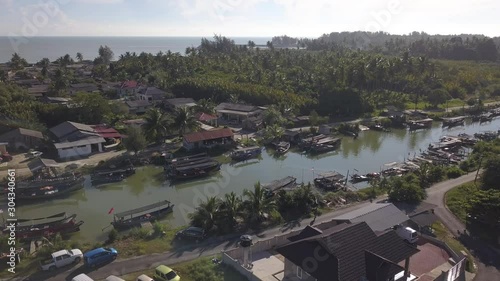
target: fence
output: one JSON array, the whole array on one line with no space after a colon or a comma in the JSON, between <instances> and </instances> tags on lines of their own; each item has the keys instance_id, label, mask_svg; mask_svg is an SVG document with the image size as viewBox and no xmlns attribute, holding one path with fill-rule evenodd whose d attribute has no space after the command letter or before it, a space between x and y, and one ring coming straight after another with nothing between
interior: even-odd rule
<instances>
[{"instance_id":1,"label":"fence","mask_svg":"<svg viewBox=\"0 0 500 281\"><path fill-rule=\"evenodd\" d=\"M232 267L233 268L250 281L261 281L259 278L254 275L252 271L245 268L237 261L239 260L234 259L226 253L223 253L222 258L222 262L227 265Z\"/></svg>"},{"instance_id":2,"label":"fence","mask_svg":"<svg viewBox=\"0 0 500 281\"><path fill-rule=\"evenodd\" d=\"M421 237L438 246L445 248L446 251L448 252L455 262L457 262L463 259L464 257L463 255L455 253L446 243L435 238L424 234L421 234Z\"/></svg>"}]
</instances>

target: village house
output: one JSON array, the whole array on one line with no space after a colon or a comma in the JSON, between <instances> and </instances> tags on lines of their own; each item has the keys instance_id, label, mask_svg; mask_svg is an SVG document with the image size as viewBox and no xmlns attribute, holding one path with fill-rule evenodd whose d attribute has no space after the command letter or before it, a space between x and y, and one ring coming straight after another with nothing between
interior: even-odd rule
<instances>
[{"instance_id":1,"label":"village house","mask_svg":"<svg viewBox=\"0 0 500 281\"><path fill-rule=\"evenodd\" d=\"M183 140L183 146L186 150L190 151L191 150L212 148L218 146L224 146L233 143L234 135L231 129L227 128L223 128L221 129L216 129L208 131L197 132L184 135Z\"/></svg>"},{"instance_id":2,"label":"village house","mask_svg":"<svg viewBox=\"0 0 500 281\"><path fill-rule=\"evenodd\" d=\"M49 91L49 85L32 85L29 89L28 87L28 92L31 97L38 98L44 97Z\"/></svg>"},{"instance_id":3,"label":"village house","mask_svg":"<svg viewBox=\"0 0 500 281\"><path fill-rule=\"evenodd\" d=\"M220 121L232 124L242 124L246 119L254 117L258 117L260 115L264 112L265 108L251 105L236 104L228 103L220 103L216 108L217 114Z\"/></svg>"},{"instance_id":4,"label":"village house","mask_svg":"<svg viewBox=\"0 0 500 281\"><path fill-rule=\"evenodd\" d=\"M0 142L7 142L9 147L18 150L36 149L42 146L44 141L44 137L42 133L38 131L21 128L17 128L1 135L0 136Z\"/></svg>"},{"instance_id":5,"label":"village house","mask_svg":"<svg viewBox=\"0 0 500 281\"><path fill-rule=\"evenodd\" d=\"M95 84L91 83L79 83L77 84L71 84L69 89L69 93L70 95L74 95L77 93L83 92L84 93L96 93L100 92L100 91L99 87Z\"/></svg>"},{"instance_id":6,"label":"village house","mask_svg":"<svg viewBox=\"0 0 500 281\"><path fill-rule=\"evenodd\" d=\"M56 97L47 97L47 96L40 98L41 103L52 104L69 105L68 104L71 100L70 98Z\"/></svg>"},{"instance_id":7,"label":"village house","mask_svg":"<svg viewBox=\"0 0 500 281\"><path fill-rule=\"evenodd\" d=\"M125 103L127 106L130 114L143 114L150 108L152 108L152 104L148 101L144 100L136 100L134 101L126 101Z\"/></svg>"},{"instance_id":8,"label":"village house","mask_svg":"<svg viewBox=\"0 0 500 281\"><path fill-rule=\"evenodd\" d=\"M121 96L120 95L120 91L121 83L119 82L102 82L100 86L102 93L107 94L111 97L111 93L117 97Z\"/></svg>"},{"instance_id":9,"label":"village house","mask_svg":"<svg viewBox=\"0 0 500 281\"><path fill-rule=\"evenodd\" d=\"M217 116L205 113L197 113L196 116L197 121L210 126L216 127L217 125Z\"/></svg>"},{"instance_id":10,"label":"village house","mask_svg":"<svg viewBox=\"0 0 500 281\"><path fill-rule=\"evenodd\" d=\"M297 281L302 280L311 281L395 280L395 276L403 272L409 276L410 257L417 254L419 250L401 239L393 230L376 233L364 222L354 224L342 224L323 230L308 226L300 234L287 238L290 242L276 249L285 259L284 266L284 276L283 281ZM407 280L405 277L397 280ZM398 264L404 263L404 267Z\"/></svg>"},{"instance_id":11,"label":"village house","mask_svg":"<svg viewBox=\"0 0 500 281\"><path fill-rule=\"evenodd\" d=\"M120 144L123 137L117 130L105 124L100 124L96 125L91 125L90 127L95 130L96 133L100 136L106 140L106 142L104 145L104 149L109 149L114 148Z\"/></svg>"},{"instance_id":12,"label":"village house","mask_svg":"<svg viewBox=\"0 0 500 281\"><path fill-rule=\"evenodd\" d=\"M190 108L196 106L196 102L191 98L173 98L171 99L166 99L164 102L165 105L169 110L174 111L179 108L183 107L187 107Z\"/></svg>"},{"instance_id":13,"label":"village house","mask_svg":"<svg viewBox=\"0 0 500 281\"><path fill-rule=\"evenodd\" d=\"M56 141L54 145L58 152L59 158L64 159L75 157L84 157L94 153L103 151L103 145L106 141L95 129L88 125L67 121L66 121L50 129L50 131L54 136Z\"/></svg>"},{"instance_id":14,"label":"village house","mask_svg":"<svg viewBox=\"0 0 500 281\"><path fill-rule=\"evenodd\" d=\"M135 97L140 87L139 83L136 81L132 81L126 81L122 82L119 88L119 92L120 98L126 98Z\"/></svg>"},{"instance_id":15,"label":"village house","mask_svg":"<svg viewBox=\"0 0 500 281\"><path fill-rule=\"evenodd\" d=\"M167 93L164 91L155 87L144 87L146 88L142 88L138 91L137 98L140 100L144 100L150 102L150 103L163 101L162 100L166 98Z\"/></svg>"}]
</instances>

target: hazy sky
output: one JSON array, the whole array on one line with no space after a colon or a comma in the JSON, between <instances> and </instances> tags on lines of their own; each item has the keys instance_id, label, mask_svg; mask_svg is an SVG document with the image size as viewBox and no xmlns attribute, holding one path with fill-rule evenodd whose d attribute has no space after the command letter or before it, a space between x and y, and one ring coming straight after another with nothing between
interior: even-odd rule
<instances>
[{"instance_id":1,"label":"hazy sky","mask_svg":"<svg viewBox=\"0 0 500 281\"><path fill-rule=\"evenodd\" d=\"M465 33L484 34L490 36L500 36L500 0L348 0L344 1L328 0L0 0L0 35L41 36L65 36L69 35L82 36L211 36L218 33L227 36L269 36L286 34L291 36L314 37L334 31L354 31L358 30L377 31L385 31L398 34L404 34L413 31L424 31L431 34L456 34Z\"/></svg>"}]
</instances>

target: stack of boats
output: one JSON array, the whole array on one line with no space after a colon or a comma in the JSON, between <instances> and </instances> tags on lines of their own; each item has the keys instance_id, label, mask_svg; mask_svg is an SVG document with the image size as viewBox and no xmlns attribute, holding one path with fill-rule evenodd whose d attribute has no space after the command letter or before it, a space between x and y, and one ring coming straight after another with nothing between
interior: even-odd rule
<instances>
[{"instance_id":1,"label":"stack of boats","mask_svg":"<svg viewBox=\"0 0 500 281\"><path fill-rule=\"evenodd\" d=\"M353 183L365 182L375 180L380 178L382 174L374 172L373 173L369 173L365 175L363 175L355 174L351 175L351 180L349 180Z\"/></svg>"},{"instance_id":2,"label":"stack of boats","mask_svg":"<svg viewBox=\"0 0 500 281\"><path fill-rule=\"evenodd\" d=\"M297 187L296 178L291 176L290 176L277 180L276 180L266 184L262 184L262 188L265 189L268 196L271 196L282 190L290 190L296 187Z\"/></svg>"},{"instance_id":3,"label":"stack of boats","mask_svg":"<svg viewBox=\"0 0 500 281\"><path fill-rule=\"evenodd\" d=\"M474 134L474 137L477 139L484 141L490 141L495 139L498 138L499 134L499 132L491 131L484 131L486 132L482 132Z\"/></svg>"},{"instance_id":4,"label":"stack of boats","mask_svg":"<svg viewBox=\"0 0 500 281\"><path fill-rule=\"evenodd\" d=\"M172 180L183 180L187 179L198 178L208 176L213 172L220 170L221 164L217 161L204 153L178 158L171 159L167 164L165 168L166 173L168 177Z\"/></svg>"},{"instance_id":5,"label":"stack of boats","mask_svg":"<svg viewBox=\"0 0 500 281\"><path fill-rule=\"evenodd\" d=\"M329 191L335 191L344 188L346 182L345 181L345 176L344 176L337 172L332 171L332 172L323 173L318 175L314 180L314 183L316 187Z\"/></svg>"},{"instance_id":6,"label":"stack of boats","mask_svg":"<svg viewBox=\"0 0 500 281\"><path fill-rule=\"evenodd\" d=\"M85 179L82 174L74 173L51 178L34 179L23 181L17 184L16 189L16 200L23 201L29 201L55 198L83 188L83 184ZM5 193L6 189L1 192Z\"/></svg>"},{"instance_id":7,"label":"stack of boats","mask_svg":"<svg viewBox=\"0 0 500 281\"><path fill-rule=\"evenodd\" d=\"M341 138L334 138L330 137L320 134L321 135L314 136L307 138L303 139L299 145L302 150L308 151L311 153L323 153L331 151L337 149L341 142Z\"/></svg>"},{"instance_id":8,"label":"stack of boats","mask_svg":"<svg viewBox=\"0 0 500 281\"><path fill-rule=\"evenodd\" d=\"M112 169L102 170L94 172L91 176L91 181L93 186L96 186L104 184L119 182L123 181L125 178L134 174L135 174L135 167L131 166L119 169Z\"/></svg>"},{"instance_id":9,"label":"stack of boats","mask_svg":"<svg viewBox=\"0 0 500 281\"><path fill-rule=\"evenodd\" d=\"M142 227L142 225L146 223L150 223L158 220L165 216L173 211L174 204L166 200L162 201L124 212L114 214L114 221L110 223L115 229L120 230L124 230L136 227Z\"/></svg>"},{"instance_id":10,"label":"stack of boats","mask_svg":"<svg viewBox=\"0 0 500 281\"><path fill-rule=\"evenodd\" d=\"M46 217L31 219L17 219L16 228L16 238L22 240L22 241L35 239L43 237L50 238L58 233L62 235L79 231L81 226L84 222L75 220L77 215L75 214L69 216L64 212ZM3 228L3 233L9 233L11 229Z\"/></svg>"},{"instance_id":11,"label":"stack of boats","mask_svg":"<svg viewBox=\"0 0 500 281\"><path fill-rule=\"evenodd\" d=\"M237 162L239 161L243 161L254 158L258 157L262 152L262 148L257 146L253 146L253 147L240 148L232 152L230 156L232 160Z\"/></svg>"}]
</instances>

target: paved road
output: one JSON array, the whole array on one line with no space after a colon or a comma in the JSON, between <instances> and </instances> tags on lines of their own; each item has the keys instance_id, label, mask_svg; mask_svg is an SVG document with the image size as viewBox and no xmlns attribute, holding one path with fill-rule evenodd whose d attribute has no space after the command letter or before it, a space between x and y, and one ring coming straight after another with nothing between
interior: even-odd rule
<instances>
[{"instance_id":1,"label":"paved road","mask_svg":"<svg viewBox=\"0 0 500 281\"><path fill-rule=\"evenodd\" d=\"M464 245L472 252L475 258L478 268L477 274L474 280L477 281L483 281L500 280L500 254L485 243L479 240L476 240L467 235L463 234L465 226L459 219L446 208L444 201L445 193L456 186L475 180L475 173L471 173L459 178L436 184L428 190L428 197L425 201L439 206L435 210L435 214L437 215L447 228L458 236L458 230L461 234L459 238Z\"/></svg>"}]
</instances>

